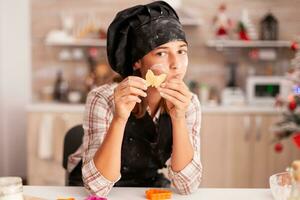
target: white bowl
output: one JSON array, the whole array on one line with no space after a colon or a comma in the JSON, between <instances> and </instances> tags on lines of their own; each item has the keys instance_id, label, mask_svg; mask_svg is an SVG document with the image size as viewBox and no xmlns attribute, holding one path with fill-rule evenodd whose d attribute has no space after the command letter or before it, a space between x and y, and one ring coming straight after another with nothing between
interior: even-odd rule
<instances>
[{"instance_id":1,"label":"white bowl","mask_svg":"<svg viewBox=\"0 0 300 200\"><path fill-rule=\"evenodd\" d=\"M278 173L271 176L270 175L269 182L271 191L273 196L275 200L287 200L290 194L291 190L291 178L289 172L281 172L283 173Z\"/></svg>"}]
</instances>

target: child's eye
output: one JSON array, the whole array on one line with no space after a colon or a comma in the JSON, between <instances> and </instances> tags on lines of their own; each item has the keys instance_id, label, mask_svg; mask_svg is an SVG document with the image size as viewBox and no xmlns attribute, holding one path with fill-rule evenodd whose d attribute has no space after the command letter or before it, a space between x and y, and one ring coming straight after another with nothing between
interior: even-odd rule
<instances>
[{"instance_id":1,"label":"child's eye","mask_svg":"<svg viewBox=\"0 0 300 200\"><path fill-rule=\"evenodd\" d=\"M179 50L178 53L180 54L184 54L182 55L187 54L187 50Z\"/></svg>"},{"instance_id":2,"label":"child's eye","mask_svg":"<svg viewBox=\"0 0 300 200\"><path fill-rule=\"evenodd\" d=\"M162 57L166 55L166 52L157 52L156 55Z\"/></svg>"}]
</instances>

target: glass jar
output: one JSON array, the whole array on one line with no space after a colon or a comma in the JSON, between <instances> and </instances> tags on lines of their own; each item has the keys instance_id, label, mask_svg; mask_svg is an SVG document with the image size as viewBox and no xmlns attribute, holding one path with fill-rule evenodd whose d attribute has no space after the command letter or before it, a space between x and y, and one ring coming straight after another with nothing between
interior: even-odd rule
<instances>
[{"instance_id":1,"label":"glass jar","mask_svg":"<svg viewBox=\"0 0 300 200\"><path fill-rule=\"evenodd\" d=\"M291 177L289 172L282 172L280 173L275 174L271 176L270 175L269 181L270 187L274 200L286 200L290 197L292 185L292 177Z\"/></svg>"},{"instance_id":2,"label":"glass jar","mask_svg":"<svg viewBox=\"0 0 300 200\"><path fill-rule=\"evenodd\" d=\"M292 186L290 195L288 199L289 200L300 200L300 179L299 175L300 171L299 172L300 161L295 161L292 163L292 167L287 169L288 173L289 172L292 179Z\"/></svg>"},{"instance_id":3,"label":"glass jar","mask_svg":"<svg viewBox=\"0 0 300 200\"><path fill-rule=\"evenodd\" d=\"M300 183L298 182L293 182L291 192L289 197L288 200L300 200Z\"/></svg>"},{"instance_id":4,"label":"glass jar","mask_svg":"<svg viewBox=\"0 0 300 200\"><path fill-rule=\"evenodd\" d=\"M22 179L19 177L0 177L0 200L24 200L23 197L23 190Z\"/></svg>"}]
</instances>

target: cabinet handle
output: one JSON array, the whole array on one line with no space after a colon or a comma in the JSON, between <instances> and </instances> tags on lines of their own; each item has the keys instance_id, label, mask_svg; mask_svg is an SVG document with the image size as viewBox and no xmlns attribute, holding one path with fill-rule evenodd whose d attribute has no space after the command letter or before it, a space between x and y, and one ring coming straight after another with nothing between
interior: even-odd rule
<instances>
[{"instance_id":1,"label":"cabinet handle","mask_svg":"<svg viewBox=\"0 0 300 200\"><path fill-rule=\"evenodd\" d=\"M250 116L244 116L243 121L245 130L244 133L244 137L245 141L248 141L250 136L250 126L251 122L250 120Z\"/></svg>"},{"instance_id":2,"label":"cabinet handle","mask_svg":"<svg viewBox=\"0 0 300 200\"><path fill-rule=\"evenodd\" d=\"M256 133L256 141L259 141L261 138L261 136L262 132L261 134L262 130L261 132L262 117L260 116L256 116L255 119Z\"/></svg>"}]
</instances>

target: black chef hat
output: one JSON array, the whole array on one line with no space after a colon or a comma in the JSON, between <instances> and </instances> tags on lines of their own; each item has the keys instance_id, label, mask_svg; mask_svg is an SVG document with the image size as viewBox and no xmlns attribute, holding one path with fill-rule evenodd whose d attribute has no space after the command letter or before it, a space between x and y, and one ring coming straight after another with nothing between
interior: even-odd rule
<instances>
[{"instance_id":1,"label":"black chef hat","mask_svg":"<svg viewBox=\"0 0 300 200\"><path fill-rule=\"evenodd\" d=\"M180 22L178 16L175 11L170 5L163 1L157 1L152 3L144 5L139 5L120 11L116 16L108 28L107 41L107 54L109 63L113 70L119 73L123 78L133 74L133 64L155 48L170 41L181 40L186 42L186 38Z\"/></svg>"}]
</instances>

